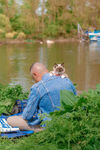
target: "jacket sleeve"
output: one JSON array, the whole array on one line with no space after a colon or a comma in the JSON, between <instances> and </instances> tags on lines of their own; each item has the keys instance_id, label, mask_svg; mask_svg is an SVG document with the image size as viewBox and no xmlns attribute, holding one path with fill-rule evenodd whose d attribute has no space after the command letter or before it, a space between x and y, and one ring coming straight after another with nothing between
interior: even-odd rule
<instances>
[{"instance_id":1,"label":"jacket sleeve","mask_svg":"<svg viewBox=\"0 0 100 150\"><path fill-rule=\"evenodd\" d=\"M34 86L31 90L31 93L30 93L27 105L24 110L22 114L22 118L26 120L31 120L33 116L35 113L36 111L37 113L37 109L39 102L39 100L40 98L36 88Z\"/></svg>"}]
</instances>

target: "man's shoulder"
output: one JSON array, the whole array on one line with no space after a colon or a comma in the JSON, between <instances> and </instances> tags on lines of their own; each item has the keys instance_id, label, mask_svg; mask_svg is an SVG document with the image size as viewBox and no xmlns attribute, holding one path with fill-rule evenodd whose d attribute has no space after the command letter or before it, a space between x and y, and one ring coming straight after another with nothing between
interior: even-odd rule
<instances>
[{"instance_id":1,"label":"man's shoulder","mask_svg":"<svg viewBox=\"0 0 100 150\"><path fill-rule=\"evenodd\" d=\"M68 82L72 83L72 81L68 78L65 77L64 79Z\"/></svg>"},{"instance_id":2,"label":"man's shoulder","mask_svg":"<svg viewBox=\"0 0 100 150\"><path fill-rule=\"evenodd\" d=\"M32 85L31 89L33 89L34 87L34 89L38 88L41 84L41 81L40 81L36 83L33 85Z\"/></svg>"},{"instance_id":3,"label":"man's shoulder","mask_svg":"<svg viewBox=\"0 0 100 150\"><path fill-rule=\"evenodd\" d=\"M31 89L35 88L35 89L43 85L43 83L45 83L51 80L53 80L57 78L57 76L50 76L49 72L48 74L47 74L44 76L43 76L42 80L41 80L33 85L31 88Z\"/></svg>"},{"instance_id":4,"label":"man's shoulder","mask_svg":"<svg viewBox=\"0 0 100 150\"><path fill-rule=\"evenodd\" d=\"M32 89L30 90L35 89L42 87L43 85L44 84L48 82L52 82L57 83L61 82L66 84L69 85L67 84L72 84L72 81L68 78L64 77L66 78L62 78L58 76L50 76L49 74L47 75L40 81L34 84L31 88Z\"/></svg>"}]
</instances>

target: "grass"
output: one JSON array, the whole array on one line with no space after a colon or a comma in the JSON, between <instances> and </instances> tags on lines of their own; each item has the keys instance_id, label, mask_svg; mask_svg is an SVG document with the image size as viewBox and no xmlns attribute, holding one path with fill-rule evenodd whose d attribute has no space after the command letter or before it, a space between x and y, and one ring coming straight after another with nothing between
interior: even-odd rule
<instances>
[{"instance_id":1,"label":"grass","mask_svg":"<svg viewBox=\"0 0 100 150\"><path fill-rule=\"evenodd\" d=\"M4 139L0 138L0 149L11 150L11 149L16 150L45 150L49 150L54 149L59 150L63 149L64 150L99 150L100 144L100 84L95 88L97 89L93 90L92 89L87 92L83 92L80 96L75 96L69 92L67 91L61 91L61 108L60 110L50 114L50 115L52 119L51 121L47 122L46 130L45 130L41 132L32 134L31 136L19 138L17 139ZM22 99L27 98L28 94L29 93L24 93L21 87L19 86L12 87L6 86L7 87L1 86L0 89L0 100L1 98L0 105L0 110L1 114L4 110L5 113L7 110L7 106L11 111L11 106L17 98L21 98ZM8 102L8 104L4 104L4 101Z\"/></svg>"}]
</instances>

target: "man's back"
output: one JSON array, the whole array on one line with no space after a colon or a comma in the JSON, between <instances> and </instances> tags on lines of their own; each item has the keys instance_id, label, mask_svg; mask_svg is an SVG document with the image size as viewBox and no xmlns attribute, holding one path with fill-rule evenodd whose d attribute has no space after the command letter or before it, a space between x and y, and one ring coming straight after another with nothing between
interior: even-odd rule
<instances>
[{"instance_id":1,"label":"man's back","mask_svg":"<svg viewBox=\"0 0 100 150\"><path fill-rule=\"evenodd\" d=\"M71 81L67 78L62 78L58 76L50 76L49 72L48 74L48 69L42 64L37 62L37 63L31 65L30 70L31 75L34 80L37 83L32 86L30 94L27 105L24 110L22 114L22 116L13 116L8 118L7 121L11 126L16 126L20 128L21 129L35 130L34 126L33 129L32 126L39 124L40 123L40 119L39 118L38 113L48 113L52 112L57 109L58 109L58 106L60 106L60 90L67 90L72 91L75 95L76 93L75 89ZM35 114L35 119L34 117ZM44 119L46 119L45 117ZM31 127L30 126L31 125L32 125Z\"/></svg>"},{"instance_id":2,"label":"man's back","mask_svg":"<svg viewBox=\"0 0 100 150\"><path fill-rule=\"evenodd\" d=\"M34 88L36 92L37 101L36 99L37 103L37 107L35 109L34 113L37 112L37 113L39 112L44 113L48 113L52 112L57 109L58 106L60 106L60 90L67 90L72 91L76 96L76 91L71 81L67 78L62 78L59 76L50 76L48 72L47 74L44 75L41 81L37 83L32 86L30 98L34 93Z\"/></svg>"}]
</instances>

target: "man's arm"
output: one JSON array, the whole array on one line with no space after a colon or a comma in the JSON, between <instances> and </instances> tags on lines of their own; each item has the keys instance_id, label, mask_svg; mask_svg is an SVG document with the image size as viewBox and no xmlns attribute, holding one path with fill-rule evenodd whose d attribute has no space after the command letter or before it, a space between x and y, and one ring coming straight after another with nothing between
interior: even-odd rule
<instances>
[{"instance_id":1,"label":"man's arm","mask_svg":"<svg viewBox=\"0 0 100 150\"><path fill-rule=\"evenodd\" d=\"M24 110L22 116L22 118L26 120L30 120L33 116L37 110L37 108L39 101L39 95L36 88L34 88L36 87L32 88L28 101L27 105Z\"/></svg>"}]
</instances>

